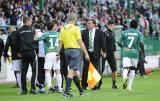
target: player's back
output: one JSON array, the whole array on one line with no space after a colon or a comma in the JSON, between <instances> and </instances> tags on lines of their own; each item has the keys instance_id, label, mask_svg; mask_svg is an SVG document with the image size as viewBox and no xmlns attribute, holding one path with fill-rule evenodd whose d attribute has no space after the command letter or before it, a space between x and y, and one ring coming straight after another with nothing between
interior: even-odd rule
<instances>
[{"instance_id":1,"label":"player's back","mask_svg":"<svg viewBox=\"0 0 160 101\"><path fill-rule=\"evenodd\" d=\"M123 51L123 55L127 57L136 58L138 58L139 53L138 55L139 47L139 43L141 40L141 38L142 34L138 31L135 29L129 29L123 32L121 37L123 37L121 39L123 43L123 47L126 48L130 49L128 51L124 50Z\"/></svg>"},{"instance_id":2,"label":"player's back","mask_svg":"<svg viewBox=\"0 0 160 101\"><path fill-rule=\"evenodd\" d=\"M46 37L44 40L45 47L45 51L46 53L51 52L55 52L57 48L58 44L58 32L54 32L51 31L47 32L45 37Z\"/></svg>"}]
</instances>

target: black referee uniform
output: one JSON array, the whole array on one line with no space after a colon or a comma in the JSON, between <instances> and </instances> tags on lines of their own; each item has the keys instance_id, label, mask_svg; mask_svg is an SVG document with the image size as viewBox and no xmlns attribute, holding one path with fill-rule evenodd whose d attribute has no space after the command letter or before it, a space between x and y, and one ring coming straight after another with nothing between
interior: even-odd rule
<instances>
[{"instance_id":1,"label":"black referee uniform","mask_svg":"<svg viewBox=\"0 0 160 101\"><path fill-rule=\"evenodd\" d=\"M23 26L17 31L18 37L18 44L20 48L20 51L22 55L21 57L22 59L22 72L21 76L22 86L22 93L20 94L26 94L27 92L26 81L26 77L29 65L30 64L32 68L31 86L30 93L36 94L35 87L36 70L36 65L35 67L36 61L36 52L38 48L38 46L36 42L34 40L35 31L33 30L32 29L30 26L25 25Z\"/></svg>"}]
</instances>

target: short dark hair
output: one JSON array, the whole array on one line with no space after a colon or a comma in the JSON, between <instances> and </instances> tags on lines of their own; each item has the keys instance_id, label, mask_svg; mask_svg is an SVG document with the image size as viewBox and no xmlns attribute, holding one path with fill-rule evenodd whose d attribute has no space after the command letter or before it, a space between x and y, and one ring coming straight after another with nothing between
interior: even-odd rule
<instances>
[{"instance_id":1,"label":"short dark hair","mask_svg":"<svg viewBox=\"0 0 160 101\"><path fill-rule=\"evenodd\" d=\"M26 24L28 20L29 22L30 18L31 17L24 17L23 19L23 23Z\"/></svg>"},{"instance_id":2,"label":"short dark hair","mask_svg":"<svg viewBox=\"0 0 160 101\"><path fill-rule=\"evenodd\" d=\"M136 29L138 26L138 22L136 20L132 20L130 23L130 28L132 28Z\"/></svg>"},{"instance_id":3,"label":"short dark hair","mask_svg":"<svg viewBox=\"0 0 160 101\"><path fill-rule=\"evenodd\" d=\"M96 20L92 19L90 19L86 22L90 21L94 22L92 23L96 25Z\"/></svg>"},{"instance_id":4,"label":"short dark hair","mask_svg":"<svg viewBox=\"0 0 160 101\"><path fill-rule=\"evenodd\" d=\"M52 30L53 28L57 23L58 26L58 21L57 20L53 20L47 24L47 28L48 30Z\"/></svg>"},{"instance_id":5,"label":"short dark hair","mask_svg":"<svg viewBox=\"0 0 160 101\"><path fill-rule=\"evenodd\" d=\"M52 30L54 26L55 25L51 22L50 21L47 25L47 29L50 30Z\"/></svg>"},{"instance_id":6,"label":"short dark hair","mask_svg":"<svg viewBox=\"0 0 160 101\"><path fill-rule=\"evenodd\" d=\"M50 22L54 23L55 26L55 24L59 25L59 22L58 21L54 19L55 20L53 20Z\"/></svg>"},{"instance_id":7,"label":"short dark hair","mask_svg":"<svg viewBox=\"0 0 160 101\"><path fill-rule=\"evenodd\" d=\"M109 20L108 25L113 24L115 24L115 21L113 20Z\"/></svg>"},{"instance_id":8,"label":"short dark hair","mask_svg":"<svg viewBox=\"0 0 160 101\"><path fill-rule=\"evenodd\" d=\"M37 29L41 29L41 28L40 24L36 23L34 25L33 23L33 28Z\"/></svg>"}]
</instances>

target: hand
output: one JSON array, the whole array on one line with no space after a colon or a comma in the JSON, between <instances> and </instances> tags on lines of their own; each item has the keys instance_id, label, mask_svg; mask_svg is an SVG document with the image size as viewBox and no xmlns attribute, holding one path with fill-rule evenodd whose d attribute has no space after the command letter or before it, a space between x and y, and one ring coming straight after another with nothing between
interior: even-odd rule
<instances>
[{"instance_id":1,"label":"hand","mask_svg":"<svg viewBox=\"0 0 160 101\"><path fill-rule=\"evenodd\" d=\"M88 54L85 54L85 59L89 62L90 62L90 58Z\"/></svg>"},{"instance_id":2,"label":"hand","mask_svg":"<svg viewBox=\"0 0 160 101\"><path fill-rule=\"evenodd\" d=\"M147 64L148 64L148 60L147 62L145 59L144 57L144 63Z\"/></svg>"},{"instance_id":3,"label":"hand","mask_svg":"<svg viewBox=\"0 0 160 101\"><path fill-rule=\"evenodd\" d=\"M58 64L59 59L60 61L60 56L58 55L56 55L56 61Z\"/></svg>"},{"instance_id":4,"label":"hand","mask_svg":"<svg viewBox=\"0 0 160 101\"><path fill-rule=\"evenodd\" d=\"M115 50L114 55L115 59L118 59L119 57L116 51Z\"/></svg>"},{"instance_id":5,"label":"hand","mask_svg":"<svg viewBox=\"0 0 160 101\"><path fill-rule=\"evenodd\" d=\"M124 48L124 51L129 51L129 48Z\"/></svg>"},{"instance_id":6,"label":"hand","mask_svg":"<svg viewBox=\"0 0 160 101\"><path fill-rule=\"evenodd\" d=\"M4 57L4 62L6 63L8 58L6 57Z\"/></svg>"},{"instance_id":7,"label":"hand","mask_svg":"<svg viewBox=\"0 0 160 101\"><path fill-rule=\"evenodd\" d=\"M102 57L106 58L106 53L104 53L103 52Z\"/></svg>"},{"instance_id":8,"label":"hand","mask_svg":"<svg viewBox=\"0 0 160 101\"><path fill-rule=\"evenodd\" d=\"M17 53L17 54L20 58L22 55L21 53Z\"/></svg>"}]
</instances>

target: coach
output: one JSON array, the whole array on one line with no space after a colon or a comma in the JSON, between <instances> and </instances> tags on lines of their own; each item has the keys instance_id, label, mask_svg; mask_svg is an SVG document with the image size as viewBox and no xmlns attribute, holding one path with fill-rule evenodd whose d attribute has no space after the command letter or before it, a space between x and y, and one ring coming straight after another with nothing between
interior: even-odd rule
<instances>
[{"instance_id":1,"label":"coach","mask_svg":"<svg viewBox=\"0 0 160 101\"><path fill-rule=\"evenodd\" d=\"M35 31L33 31L31 26L32 24L32 19L29 17L24 17L23 21L24 25L25 26L23 26L17 31L18 37L17 41L18 41L19 50L21 54L22 62L22 69L21 78L22 86L22 90L21 94L27 94L26 79L26 75L28 70L29 64L31 65L32 69L31 86L30 93L35 94L36 94L35 86L36 70L36 66L34 66L36 58L36 51L38 46L36 42L34 40Z\"/></svg>"}]
</instances>

